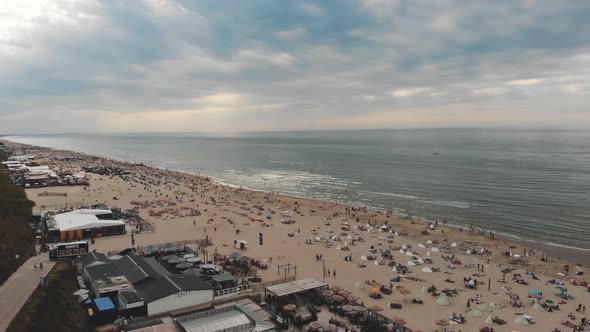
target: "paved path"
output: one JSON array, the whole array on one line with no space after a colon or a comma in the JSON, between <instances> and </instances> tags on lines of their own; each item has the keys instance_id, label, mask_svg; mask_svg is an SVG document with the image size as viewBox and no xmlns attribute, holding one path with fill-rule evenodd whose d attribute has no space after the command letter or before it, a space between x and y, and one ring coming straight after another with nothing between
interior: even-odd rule
<instances>
[{"instance_id":1,"label":"paved path","mask_svg":"<svg viewBox=\"0 0 590 332\"><path fill-rule=\"evenodd\" d=\"M46 276L56 263L49 260L47 253L33 257L26 261L0 288L0 331L5 331L10 323L35 289L39 282L41 276ZM34 263L43 262L43 269L34 270Z\"/></svg>"}]
</instances>

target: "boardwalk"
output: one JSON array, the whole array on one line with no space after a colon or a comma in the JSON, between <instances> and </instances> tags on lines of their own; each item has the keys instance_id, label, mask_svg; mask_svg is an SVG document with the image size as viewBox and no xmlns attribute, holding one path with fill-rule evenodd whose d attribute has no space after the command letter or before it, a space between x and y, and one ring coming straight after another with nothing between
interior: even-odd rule
<instances>
[{"instance_id":1,"label":"boardwalk","mask_svg":"<svg viewBox=\"0 0 590 332\"><path fill-rule=\"evenodd\" d=\"M0 331L5 331L10 323L35 289L39 282L41 276L46 276L56 263L48 260L48 255L44 254L39 256L33 257L24 263L0 288ZM42 270L38 269L34 270L34 264L42 261L44 266Z\"/></svg>"}]
</instances>

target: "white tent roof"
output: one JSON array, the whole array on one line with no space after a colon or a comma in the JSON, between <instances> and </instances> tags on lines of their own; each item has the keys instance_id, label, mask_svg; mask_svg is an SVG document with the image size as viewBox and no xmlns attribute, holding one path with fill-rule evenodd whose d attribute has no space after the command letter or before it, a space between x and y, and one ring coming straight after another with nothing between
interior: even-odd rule
<instances>
[{"instance_id":1,"label":"white tent roof","mask_svg":"<svg viewBox=\"0 0 590 332\"><path fill-rule=\"evenodd\" d=\"M95 214L87 213L81 213L78 211L85 211L83 210L78 210L70 212L56 215L54 218L56 226L61 231L65 231L103 227L111 226L124 225L124 222L120 220L99 220ZM98 210L101 211L109 211L107 210Z\"/></svg>"}]
</instances>

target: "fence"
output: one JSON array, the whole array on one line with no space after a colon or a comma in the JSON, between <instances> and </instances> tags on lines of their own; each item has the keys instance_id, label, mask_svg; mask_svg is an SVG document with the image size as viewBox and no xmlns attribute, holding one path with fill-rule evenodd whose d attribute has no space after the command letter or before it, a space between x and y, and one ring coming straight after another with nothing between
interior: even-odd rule
<instances>
[{"instance_id":1,"label":"fence","mask_svg":"<svg viewBox=\"0 0 590 332\"><path fill-rule=\"evenodd\" d=\"M244 284L239 286L223 289L215 291L215 297L220 297L229 295L233 294L237 294L246 291L251 291L251 284L247 283L249 284Z\"/></svg>"},{"instance_id":2,"label":"fence","mask_svg":"<svg viewBox=\"0 0 590 332\"><path fill-rule=\"evenodd\" d=\"M263 292L266 287L279 284L295 281L295 276L290 276L288 277L269 281L251 285L251 289L255 292Z\"/></svg>"}]
</instances>

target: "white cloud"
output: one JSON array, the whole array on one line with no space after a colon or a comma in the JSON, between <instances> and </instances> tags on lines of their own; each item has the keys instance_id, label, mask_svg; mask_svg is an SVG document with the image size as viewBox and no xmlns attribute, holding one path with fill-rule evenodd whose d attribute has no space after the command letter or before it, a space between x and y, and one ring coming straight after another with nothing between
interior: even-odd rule
<instances>
[{"instance_id":1,"label":"white cloud","mask_svg":"<svg viewBox=\"0 0 590 332\"><path fill-rule=\"evenodd\" d=\"M543 83L544 79L535 78L533 79L527 79L513 80L509 81L506 83L507 85L520 86L536 85L537 84Z\"/></svg>"},{"instance_id":2,"label":"white cloud","mask_svg":"<svg viewBox=\"0 0 590 332\"><path fill-rule=\"evenodd\" d=\"M323 9L315 4L308 2L303 2L299 3L299 6L303 12L307 13L308 15L315 16L320 16L324 13Z\"/></svg>"},{"instance_id":3,"label":"white cloud","mask_svg":"<svg viewBox=\"0 0 590 332\"><path fill-rule=\"evenodd\" d=\"M289 67L294 64L296 59L290 53L284 52L277 53L259 49L245 49L239 51L237 55L237 59L248 60L253 60L281 67Z\"/></svg>"},{"instance_id":4,"label":"white cloud","mask_svg":"<svg viewBox=\"0 0 590 332\"><path fill-rule=\"evenodd\" d=\"M570 84L562 87L562 89L565 93L572 94L580 93L583 87L577 84Z\"/></svg>"},{"instance_id":5,"label":"white cloud","mask_svg":"<svg viewBox=\"0 0 590 332\"><path fill-rule=\"evenodd\" d=\"M429 88L417 87L419 88L411 88L399 89L392 91L391 95L394 97L399 98L403 98L410 97L423 92L430 90Z\"/></svg>"},{"instance_id":6,"label":"white cloud","mask_svg":"<svg viewBox=\"0 0 590 332\"><path fill-rule=\"evenodd\" d=\"M495 87L491 87L487 88L483 88L474 90L473 93L477 95L500 95L504 93L505 91L504 89Z\"/></svg>"}]
</instances>

